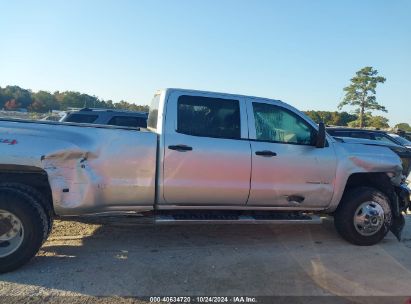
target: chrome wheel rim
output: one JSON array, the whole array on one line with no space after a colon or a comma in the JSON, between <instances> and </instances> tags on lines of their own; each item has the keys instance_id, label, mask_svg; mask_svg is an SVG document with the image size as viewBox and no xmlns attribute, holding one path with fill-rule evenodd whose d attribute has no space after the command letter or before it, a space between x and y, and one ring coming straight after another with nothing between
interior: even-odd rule
<instances>
[{"instance_id":1,"label":"chrome wheel rim","mask_svg":"<svg viewBox=\"0 0 411 304\"><path fill-rule=\"evenodd\" d=\"M358 233L364 236L369 236L373 235L379 231L383 225L385 216L384 215L384 211L380 204L372 201L367 201L360 205L357 209L354 216L354 226Z\"/></svg>"},{"instance_id":2,"label":"chrome wheel rim","mask_svg":"<svg viewBox=\"0 0 411 304\"><path fill-rule=\"evenodd\" d=\"M22 223L20 219L14 214L8 211L0 209L0 258L8 256L16 251L21 245L23 241L24 237L24 231Z\"/></svg>"}]
</instances>

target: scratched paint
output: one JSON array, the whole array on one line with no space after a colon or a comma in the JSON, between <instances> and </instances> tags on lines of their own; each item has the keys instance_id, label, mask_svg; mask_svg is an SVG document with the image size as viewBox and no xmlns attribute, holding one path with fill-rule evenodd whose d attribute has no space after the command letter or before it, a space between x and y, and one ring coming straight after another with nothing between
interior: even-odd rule
<instances>
[{"instance_id":1,"label":"scratched paint","mask_svg":"<svg viewBox=\"0 0 411 304\"><path fill-rule=\"evenodd\" d=\"M18 143L16 139L6 139L0 138L0 143L4 144L13 145L17 144Z\"/></svg>"}]
</instances>

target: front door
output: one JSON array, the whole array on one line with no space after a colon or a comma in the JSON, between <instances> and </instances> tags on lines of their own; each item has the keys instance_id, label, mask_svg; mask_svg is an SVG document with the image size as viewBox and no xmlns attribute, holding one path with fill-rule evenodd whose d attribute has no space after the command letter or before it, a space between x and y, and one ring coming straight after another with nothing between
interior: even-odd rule
<instances>
[{"instance_id":1,"label":"front door","mask_svg":"<svg viewBox=\"0 0 411 304\"><path fill-rule=\"evenodd\" d=\"M249 114L250 138L252 154L252 174L250 195L247 205L262 206L309 208L325 207L330 203L333 193L333 187L336 169L336 157L332 146L328 145L324 148L315 148L315 140L317 131L314 126L309 123L294 109L279 102L271 101L257 101L249 100L247 105Z\"/></svg>"},{"instance_id":2,"label":"front door","mask_svg":"<svg viewBox=\"0 0 411 304\"><path fill-rule=\"evenodd\" d=\"M239 98L235 98L197 93L192 94L172 93L167 100L166 124L164 137L163 201L159 204L188 205L245 205L249 194L251 169L251 155L250 144L248 140L247 119L245 101Z\"/></svg>"}]
</instances>

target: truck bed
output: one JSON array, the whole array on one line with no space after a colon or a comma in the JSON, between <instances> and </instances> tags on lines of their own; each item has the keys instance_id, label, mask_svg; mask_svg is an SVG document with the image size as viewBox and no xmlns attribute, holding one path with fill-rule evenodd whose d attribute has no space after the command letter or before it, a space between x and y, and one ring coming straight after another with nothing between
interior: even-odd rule
<instances>
[{"instance_id":1,"label":"truck bed","mask_svg":"<svg viewBox=\"0 0 411 304\"><path fill-rule=\"evenodd\" d=\"M89 213L120 212L134 210L151 210L154 204L157 143L157 134L144 130L115 126L20 120L16 119L0 119L0 151L2 166L10 168L14 166L41 169L48 177L52 193L54 208L57 215L75 215Z\"/></svg>"}]
</instances>

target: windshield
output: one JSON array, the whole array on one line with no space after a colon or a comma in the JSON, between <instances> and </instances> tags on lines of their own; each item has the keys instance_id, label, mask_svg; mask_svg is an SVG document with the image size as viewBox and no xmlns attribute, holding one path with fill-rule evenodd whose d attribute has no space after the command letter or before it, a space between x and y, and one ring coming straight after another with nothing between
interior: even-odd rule
<instances>
[{"instance_id":1,"label":"windshield","mask_svg":"<svg viewBox=\"0 0 411 304\"><path fill-rule=\"evenodd\" d=\"M402 144L402 145L407 146L411 146L411 141L408 140L396 134L389 134L389 136L390 136Z\"/></svg>"}]
</instances>

